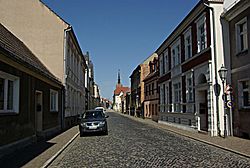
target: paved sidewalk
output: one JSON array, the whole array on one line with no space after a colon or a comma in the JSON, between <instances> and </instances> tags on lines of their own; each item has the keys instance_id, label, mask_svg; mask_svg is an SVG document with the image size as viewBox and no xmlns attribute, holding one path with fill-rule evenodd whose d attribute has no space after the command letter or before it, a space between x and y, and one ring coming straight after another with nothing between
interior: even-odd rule
<instances>
[{"instance_id":1,"label":"paved sidewalk","mask_svg":"<svg viewBox=\"0 0 250 168\"><path fill-rule=\"evenodd\" d=\"M167 131L173 132L173 133L188 137L189 138L203 142L220 148L239 154L246 157L250 158L250 140L242 139L243 138L233 137L229 136L225 138L219 137L212 137L206 134L195 132L197 131L189 131L174 127L175 126L172 126L160 123L155 122L150 119L146 119L138 118L124 114L120 113L118 113L126 117L128 117L134 120L136 120L140 122L148 124L155 127L163 129Z\"/></svg>"},{"instance_id":2,"label":"paved sidewalk","mask_svg":"<svg viewBox=\"0 0 250 168\"><path fill-rule=\"evenodd\" d=\"M2 160L0 161L0 165L4 167L18 167L31 168L38 167L36 168L42 167L46 167L46 166L62 149L63 148L67 146L69 142L73 140L79 133L79 131L78 126L75 126L58 135L51 139L45 142L46 141L35 143L17 151L11 155L7 156Z\"/></svg>"}]
</instances>

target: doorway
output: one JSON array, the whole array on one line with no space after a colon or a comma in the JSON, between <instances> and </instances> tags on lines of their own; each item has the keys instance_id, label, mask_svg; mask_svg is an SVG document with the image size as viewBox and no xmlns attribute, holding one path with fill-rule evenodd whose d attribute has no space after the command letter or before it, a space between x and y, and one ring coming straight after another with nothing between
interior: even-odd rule
<instances>
[{"instance_id":1,"label":"doorway","mask_svg":"<svg viewBox=\"0 0 250 168\"><path fill-rule=\"evenodd\" d=\"M43 94L42 91L36 91L35 94L35 111L36 123L35 121L36 125L36 134L39 135L40 135L43 129L42 122L43 124L43 100L42 102L43 98Z\"/></svg>"},{"instance_id":2,"label":"doorway","mask_svg":"<svg viewBox=\"0 0 250 168\"><path fill-rule=\"evenodd\" d=\"M204 131L208 131L208 103L207 94L207 90L202 90L204 91L199 91L199 93L202 98L200 99L201 101L199 103L199 107L200 123L200 127L201 125L200 129Z\"/></svg>"}]
</instances>

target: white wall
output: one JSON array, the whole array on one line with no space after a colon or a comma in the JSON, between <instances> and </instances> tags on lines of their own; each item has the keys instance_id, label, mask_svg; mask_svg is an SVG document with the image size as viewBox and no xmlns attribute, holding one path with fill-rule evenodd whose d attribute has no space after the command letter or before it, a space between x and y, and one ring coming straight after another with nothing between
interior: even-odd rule
<instances>
[{"instance_id":1,"label":"white wall","mask_svg":"<svg viewBox=\"0 0 250 168\"><path fill-rule=\"evenodd\" d=\"M224 10L228 10L232 7L241 0L224 0L223 7Z\"/></svg>"}]
</instances>

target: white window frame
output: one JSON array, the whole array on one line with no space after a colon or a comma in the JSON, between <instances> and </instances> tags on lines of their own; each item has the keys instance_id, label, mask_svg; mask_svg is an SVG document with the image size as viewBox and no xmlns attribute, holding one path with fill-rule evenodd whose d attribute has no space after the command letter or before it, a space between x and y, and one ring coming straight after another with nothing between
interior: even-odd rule
<instances>
[{"instance_id":1,"label":"white window frame","mask_svg":"<svg viewBox=\"0 0 250 168\"><path fill-rule=\"evenodd\" d=\"M189 27L184 33L184 38L185 52L185 60L186 60L192 57L192 40L191 27ZM190 50L190 55L188 55L189 51L188 53L188 47L191 47L189 48ZM188 44L188 37L190 41L189 42Z\"/></svg>"},{"instance_id":2,"label":"white window frame","mask_svg":"<svg viewBox=\"0 0 250 168\"><path fill-rule=\"evenodd\" d=\"M173 100L174 108L174 112L180 112L181 110L181 105L182 93L181 82L175 82L177 83L173 83ZM175 86L178 86L176 89Z\"/></svg>"},{"instance_id":3,"label":"white window frame","mask_svg":"<svg viewBox=\"0 0 250 168\"><path fill-rule=\"evenodd\" d=\"M164 63L165 69L165 73L169 70L168 63L168 49L166 49L163 54L163 57L165 57L165 62Z\"/></svg>"},{"instance_id":4,"label":"white window frame","mask_svg":"<svg viewBox=\"0 0 250 168\"><path fill-rule=\"evenodd\" d=\"M0 109L0 113L19 113L19 98L20 82L20 78L16 76L10 74L2 71L0 71L0 78L2 78L4 82L4 98L3 109ZM13 96L12 109L8 109L8 95L9 97L8 89L8 85L9 81L12 81L13 83Z\"/></svg>"},{"instance_id":5,"label":"white window frame","mask_svg":"<svg viewBox=\"0 0 250 168\"><path fill-rule=\"evenodd\" d=\"M200 15L200 19L199 17L196 22L197 38L197 46L198 50L197 51L198 53L207 48L207 30L206 19L205 12L201 17ZM204 48L203 46L202 48L203 44L201 43L202 39L202 38L200 37L204 36ZM201 27L205 30L204 31L201 35L201 32L199 31Z\"/></svg>"},{"instance_id":6,"label":"white window frame","mask_svg":"<svg viewBox=\"0 0 250 168\"><path fill-rule=\"evenodd\" d=\"M164 112L164 99L163 101L164 97L163 92L164 94L163 88L163 84L161 84L160 87L160 111L163 112Z\"/></svg>"},{"instance_id":7,"label":"white window frame","mask_svg":"<svg viewBox=\"0 0 250 168\"><path fill-rule=\"evenodd\" d=\"M53 112L58 112L58 91L51 89L50 90L50 111Z\"/></svg>"},{"instance_id":8,"label":"white window frame","mask_svg":"<svg viewBox=\"0 0 250 168\"><path fill-rule=\"evenodd\" d=\"M181 53L181 49L180 38L178 38L173 44L171 47L171 54L173 59L172 60L172 67L174 67L178 66L181 62L181 57L180 59Z\"/></svg>"},{"instance_id":9,"label":"white window frame","mask_svg":"<svg viewBox=\"0 0 250 168\"><path fill-rule=\"evenodd\" d=\"M165 107L166 112L170 112L169 103L169 85L170 84L166 83L165 88L165 99L166 109Z\"/></svg>"},{"instance_id":10,"label":"white window frame","mask_svg":"<svg viewBox=\"0 0 250 168\"><path fill-rule=\"evenodd\" d=\"M244 18L235 24L235 28L236 42L236 52L239 53L246 51L248 48L248 43L247 24L248 24L247 21L247 17ZM244 23L245 27L245 30L244 27L242 32L240 32L240 27L240 25L241 27ZM241 36L243 36L243 43L241 43Z\"/></svg>"},{"instance_id":11,"label":"white window frame","mask_svg":"<svg viewBox=\"0 0 250 168\"><path fill-rule=\"evenodd\" d=\"M160 57L160 76L163 76L164 72L163 71L163 65L164 67L163 62L163 56L165 55L161 54Z\"/></svg>"},{"instance_id":12,"label":"white window frame","mask_svg":"<svg viewBox=\"0 0 250 168\"><path fill-rule=\"evenodd\" d=\"M249 93L249 98L250 100L250 79L242 79L244 80L239 80L238 83L238 87L239 101L238 99L239 103L239 108L242 109L242 108L244 109L248 109L250 108L250 104L249 106L245 106L244 103L244 96L243 92L246 91L248 91ZM242 83L244 82L248 82L248 88L244 88L243 90L243 85Z\"/></svg>"},{"instance_id":13,"label":"white window frame","mask_svg":"<svg viewBox=\"0 0 250 168\"><path fill-rule=\"evenodd\" d=\"M187 91L186 89L187 93L187 102L190 103L194 102L194 93L193 89L194 89L193 85L193 81L192 77L188 77L186 80ZM190 82L191 80L191 84Z\"/></svg>"}]
</instances>

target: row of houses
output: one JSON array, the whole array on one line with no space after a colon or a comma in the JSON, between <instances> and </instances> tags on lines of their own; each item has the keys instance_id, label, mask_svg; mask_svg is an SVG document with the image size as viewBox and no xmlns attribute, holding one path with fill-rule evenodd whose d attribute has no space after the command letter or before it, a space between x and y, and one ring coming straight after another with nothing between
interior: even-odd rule
<instances>
[{"instance_id":1,"label":"row of houses","mask_svg":"<svg viewBox=\"0 0 250 168\"><path fill-rule=\"evenodd\" d=\"M250 36L250 2L246 0L200 0L197 4L165 40L156 50L152 55L135 68L130 77L131 81L131 92L126 99L128 104L126 110L128 114L150 118L161 123L170 125L189 130L196 130L207 133L212 136L236 136L250 139L250 91L249 82L250 76L248 72L250 65L250 56L249 52Z\"/></svg>"},{"instance_id":2,"label":"row of houses","mask_svg":"<svg viewBox=\"0 0 250 168\"><path fill-rule=\"evenodd\" d=\"M0 101L0 151L25 144L41 137L47 137L66 129L77 124L78 117L86 110L100 105L100 90L94 79L94 67L90 57L89 53L83 53L80 46L72 26L54 12L40 0L28 0L22 1L16 0L0 1Z\"/></svg>"}]
</instances>

